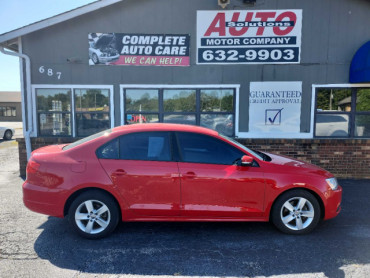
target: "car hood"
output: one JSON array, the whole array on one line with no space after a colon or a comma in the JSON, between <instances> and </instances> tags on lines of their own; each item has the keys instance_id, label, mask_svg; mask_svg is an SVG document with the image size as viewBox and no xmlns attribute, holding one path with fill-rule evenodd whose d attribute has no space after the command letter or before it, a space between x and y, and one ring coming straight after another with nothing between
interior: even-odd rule
<instances>
[{"instance_id":1,"label":"car hood","mask_svg":"<svg viewBox=\"0 0 370 278\"><path fill-rule=\"evenodd\" d=\"M99 49L108 47L112 47L112 46L114 39L114 35L103 35L98 38L98 39L95 43L95 47Z\"/></svg>"},{"instance_id":2,"label":"car hood","mask_svg":"<svg viewBox=\"0 0 370 278\"><path fill-rule=\"evenodd\" d=\"M290 171L294 170L295 173L304 174L315 174L324 176L329 178L334 176L331 173L320 167L309 163L281 155L279 155L268 153L264 153L271 157L271 161L266 163L276 165L274 166L281 168L283 172L284 171L283 169Z\"/></svg>"}]
</instances>

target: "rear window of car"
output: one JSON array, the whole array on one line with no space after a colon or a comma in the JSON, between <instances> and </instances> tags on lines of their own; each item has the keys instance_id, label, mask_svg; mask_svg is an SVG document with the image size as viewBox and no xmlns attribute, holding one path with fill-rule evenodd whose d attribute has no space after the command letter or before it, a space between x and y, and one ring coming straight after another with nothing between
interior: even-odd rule
<instances>
[{"instance_id":1,"label":"rear window of car","mask_svg":"<svg viewBox=\"0 0 370 278\"><path fill-rule=\"evenodd\" d=\"M104 135L107 135L111 133L112 131L112 129L108 129L92 135L81 139L74 142L63 147L63 150L68 150L75 147L87 142L95 139Z\"/></svg>"},{"instance_id":2,"label":"rear window of car","mask_svg":"<svg viewBox=\"0 0 370 278\"><path fill-rule=\"evenodd\" d=\"M110 141L99 148L96 153L99 159L111 159L134 160L161 161L172 161L170 141L170 134L167 132L141 132L139 133L135 133L124 135Z\"/></svg>"}]
</instances>

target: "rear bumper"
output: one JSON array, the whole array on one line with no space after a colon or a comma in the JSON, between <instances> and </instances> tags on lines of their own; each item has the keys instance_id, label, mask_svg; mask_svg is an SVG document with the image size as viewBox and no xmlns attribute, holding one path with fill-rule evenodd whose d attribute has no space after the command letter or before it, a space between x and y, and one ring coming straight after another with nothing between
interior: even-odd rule
<instances>
[{"instance_id":1,"label":"rear bumper","mask_svg":"<svg viewBox=\"0 0 370 278\"><path fill-rule=\"evenodd\" d=\"M327 192L326 191L327 198L327 202L325 212L325 216L324 218L325 220L330 219L335 217L339 214L341 210L342 192L342 188L341 186L337 186L339 187L335 190L331 190Z\"/></svg>"},{"instance_id":2,"label":"rear bumper","mask_svg":"<svg viewBox=\"0 0 370 278\"><path fill-rule=\"evenodd\" d=\"M60 190L53 190L43 187L31 184L26 181L23 185L23 201L25 206L32 211L52 216L59 217L64 217L64 202L62 201L61 194Z\"/></svg>"}]
</instances>

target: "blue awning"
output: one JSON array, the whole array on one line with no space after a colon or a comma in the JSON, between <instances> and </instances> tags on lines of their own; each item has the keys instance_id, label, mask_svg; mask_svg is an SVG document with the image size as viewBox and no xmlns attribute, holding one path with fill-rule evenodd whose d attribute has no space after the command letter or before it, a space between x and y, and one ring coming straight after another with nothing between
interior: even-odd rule
<instances>
[{"instance_id":1,"label":"blue awning","mask_svg":"<svg viewBox=\"0 0 370 278\"><path fill-rule=\"evenodd\" d=\"M370 83L370 41L369 41L363 45L358 49L353 58L351 64L350 69L350 73L349 82L352 83Z\"/></svg>"}]
</instances>

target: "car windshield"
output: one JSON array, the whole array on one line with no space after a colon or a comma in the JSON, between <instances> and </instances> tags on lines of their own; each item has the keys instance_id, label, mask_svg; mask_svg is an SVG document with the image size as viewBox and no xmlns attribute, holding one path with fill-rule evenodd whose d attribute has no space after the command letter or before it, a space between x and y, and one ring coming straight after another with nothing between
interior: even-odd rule
<instances>
[{"instance_id":1,"label":"car windshield","mask_svg":"<svg viewBox=\"0 0 370 278\"><path fill-rule=\"evenodd\" d=\"M259 154L243 145L235 140L231 138L221 134L218 135L225 139L233 143L241 148L252 155L261 160L264 160Z\"/></svg>"},{"instance_id":2,"label":"car windshield","mask_svg":"<svg viewBox=\"0 0 370 278\"><path fill-rule=\"evenodd\" d=\"M81 139L74 142L63 147L63 150L67 150L75 147L80 145L84 143L92 140L97 138L101 136L110 134L112 131L112 129L108 129L92 135Z\"/></svg>"}]
</instances>

